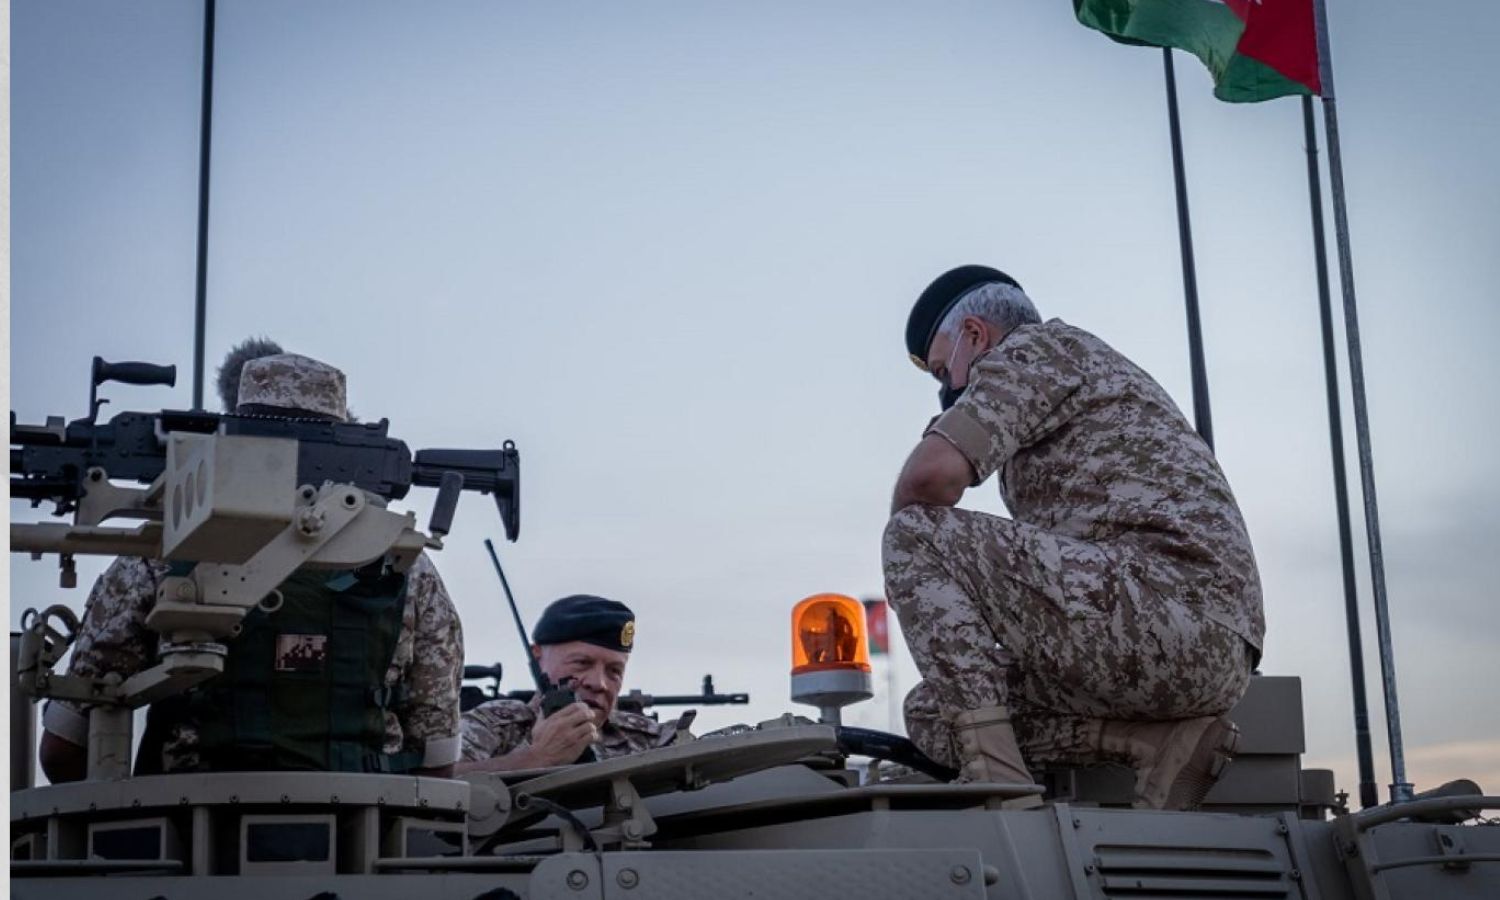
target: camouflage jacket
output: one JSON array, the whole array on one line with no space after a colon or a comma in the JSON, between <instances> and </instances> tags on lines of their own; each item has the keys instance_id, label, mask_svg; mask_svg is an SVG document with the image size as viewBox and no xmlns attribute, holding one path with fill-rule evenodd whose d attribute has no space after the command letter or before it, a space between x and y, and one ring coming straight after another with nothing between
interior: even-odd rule
<instances>
[{"instance_id":1,"label":"camouflage jacket","mask_svg":"<svg viewBox=\"0 0 1500 900\"><path fill-rule=\"evenodd\" d=\"M463 760L476 761L505 755L529 743L532 729L537 720L539 705L508 698L502 698L485 702L463 714L461 724L462 754ZM692 737L685 727L679 728L679 720L664 724L644 715L616 709L601 729L598 742L593 745L595 756L600 760L623 756L673 744Z\"/></svg>"},{"instance_id":2,"label":"camouflage jacket","mask_svg":"<svg viewBox=\"0 0 1500 900\"><path fill-rule=\"evenodd\" d=\"M386 686L405 685L405 703L386 714L384 751L391 754L406 749L422 751L424 768L450 765L458 759L459 694L463 661L463 635L458 615L436 569L424 553L407 573L406 604L394 655L385 677ZM144 624L169 565L161 561L122 556L114 561L92 587L67 669L71 674L95 676L114 671L126 677L155 664L158 636ZM162 771L192 770L198 767L197 736L191 722L173 726L163 748ZM46 729L74 744L87 744L87 718L79 706L61 701L48 704L43 719Z\"/></svg>"},{"instance_id":3,"label":"camouflage jacket","mask_svg":"<svg viewBox=\"0 0 1500 900\"><path fill-rule=\"evenodd\" d=\"M929 426L928 432L949 440L973 466L977 485L998 471L1002 498L1015 519L1059 535L1104 544L1117 551L1121 562L1158 594L1193 606L1260 649L1264 633L1261 587L1248 533L1227 481L1214 456L1157 381L1097 337L1055 319L1045 323L1020 326L974 362L968 374L968 386L958 402Z\"/></svg>"}]
</instances>

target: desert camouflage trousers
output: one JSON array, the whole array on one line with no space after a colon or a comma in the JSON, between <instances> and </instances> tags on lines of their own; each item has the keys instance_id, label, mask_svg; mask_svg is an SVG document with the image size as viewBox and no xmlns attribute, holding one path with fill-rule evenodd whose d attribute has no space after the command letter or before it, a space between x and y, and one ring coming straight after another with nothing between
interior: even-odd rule
<instances>
[{"instance_id":1,"label":"desert camouflage trousers","mask_svg":"<svg viewBox=\"0 0 1500 900\"><path fill-rule=\"evenodd\" d=\"M1009 706L1021 751L1031 764L1105 762L1096 747L1100 726L1106 720L1167 720L1225 713L1241 698L1249 682L1251 647L1227 628L1200 615L1189 602L1163 596L1157 586L1173 582L1168 563L1130 548L1065 538L1002 517L946 507L909 506L892 517L884 534L883 559L887 593L923 680L906 696L905 716L909 737L933 759L957 767L949 719L964 710L1003 704Z\"/></svg>"}]
</instances>

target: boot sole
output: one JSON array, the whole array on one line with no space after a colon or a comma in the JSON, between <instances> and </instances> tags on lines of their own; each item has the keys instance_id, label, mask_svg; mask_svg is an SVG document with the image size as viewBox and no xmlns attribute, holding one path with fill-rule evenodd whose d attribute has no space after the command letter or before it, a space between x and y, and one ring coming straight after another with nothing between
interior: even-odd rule
<instances>
[{"instance_id":1,"label":"boot sole","mask_svg":"<svg viewBox=\"0 0 1500 900\"><path fill-rule=\"evenodd\" d=\"M1164 808L1171 810L1196 810L1222 775L1238 747L1240 736L1237 726L1226 717L1219 716L1205 729L1187 763L1176 776L1170 787Z\"/></svg>"}]
</instances>

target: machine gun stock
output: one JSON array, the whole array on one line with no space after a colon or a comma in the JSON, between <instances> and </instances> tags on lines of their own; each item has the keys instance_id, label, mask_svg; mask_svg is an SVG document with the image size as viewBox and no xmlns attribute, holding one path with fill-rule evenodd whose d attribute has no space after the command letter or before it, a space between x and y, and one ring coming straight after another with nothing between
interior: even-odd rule
<instances>
[{"instance_id":1,"label":"machine gun stock","mask_svg":"<svg viewBox=\"0 0 1500 900\"><path fill-rule=\"evenodd\" d=\"M456 473L462 477L462 488L492 495L509 541L518 539L520 524L519 493L520 489L519 456L514 444L508 441L498 450L425 449L416 452L412 470L412 483L418 486L442 488L445 475Z\"/></svg>"}]
</instances>

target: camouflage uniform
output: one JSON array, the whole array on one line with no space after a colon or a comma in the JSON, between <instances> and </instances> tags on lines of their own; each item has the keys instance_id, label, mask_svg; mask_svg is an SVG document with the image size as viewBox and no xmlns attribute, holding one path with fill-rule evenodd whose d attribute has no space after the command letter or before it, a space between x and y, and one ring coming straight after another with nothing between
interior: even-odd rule
<instances>
[{"instance_id":1,"label":"camouflage uniform","mask_svg":"<svg viewBox=\"0 0 1500 900\"><path fill-rule=\"evenodd\" d=\"M1021 749L1032 762L1093 761L1100 722L1106 719L1163 720L1222 714L1242 696L1264 635L1260 585L1248 535L1229 487L1212 454L1157 382L1101 340L1054 319L1017 328L971 366L966 392L926 432L950 441L974 467L976 485L998 471L1002 496L1014 519L946 507L911 505L892 516L884 535L884 568L888 594L924 680L906 699L907 729L918 745L939 761L957 764L947 719L962 710L1009 705Z\"/></svg>"},{"instance_id":2,"label":"camouflage uniform","mask_svg":"<svg viewBox=\"0 0 1500 900\"><path fill-rule=\"evenodd\" d=\"M462 759L469 761L484 760L504 755L529 744L532 730L537 720L539 701L529 703L514 699L502 698L484 703L462 714ZM684 729L679 729L678 721L664 724L644 715L615 709L601 730L599 739L593 746L596 758L601 760L623 756L678 743L692 736Z\"/></svg>"},{"instance_id":3,"label":"camouflage uniform","mask_svg":"<svg viewBox=\"0 0 1500 900\"><path fill-rule=\"evenodd\" d=\"M451 600L434 566L424 553L407 572L406 600L395 652L385 677L386 686L407 685L405 705L386 714L384 753L396 753L408 748L423 752L423 767L442 767L458 758L458 701L463 659L461 624ZM123 557L115 560L92 588L69 662L68 673L93 678L112 671L126 677L155 665L158 636L144 625L156 599L157 586L169 569L165 562ZM197 734L191 722L175 725L165 740L161 764L164 772L198 769ZM72 702L50 702L44 715L44 725L56 735L78 745L87 744L87 715Z\"/></svg>"}]
</instances>

